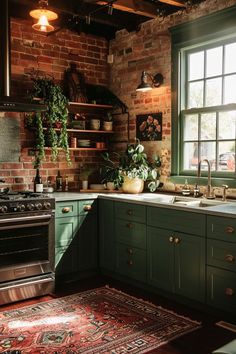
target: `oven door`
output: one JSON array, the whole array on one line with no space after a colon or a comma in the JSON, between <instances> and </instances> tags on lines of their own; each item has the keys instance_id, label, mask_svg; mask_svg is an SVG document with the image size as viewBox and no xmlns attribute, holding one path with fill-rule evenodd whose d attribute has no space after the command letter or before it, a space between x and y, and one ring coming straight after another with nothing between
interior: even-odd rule
<instances>
[{"instance_id":1,"label":"oven door","mask_svg":"<svg viewBox=\"0 0 236 354\"><path fill-rule=\"evenodd\" d=\"M35 214L24 216L18 214L13 216L0 219L0 284L11 281L49 274L54 272L54 248L55 224L54 213L50 212L39 215Z\"/></svg>"}]
</instances>

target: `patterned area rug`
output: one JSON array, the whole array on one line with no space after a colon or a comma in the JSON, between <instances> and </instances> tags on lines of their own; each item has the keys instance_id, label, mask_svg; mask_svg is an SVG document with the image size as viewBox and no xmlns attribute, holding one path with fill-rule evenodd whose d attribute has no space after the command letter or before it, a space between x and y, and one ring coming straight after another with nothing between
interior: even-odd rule
<instances>
[{"instance_id":1,"label":"patterned area rug","mask_svg":"<svg viewBox=\"0 0 236 354\"><path fill-rule=\"evenodd\" d=\"M165 343L200 327L199 323L169 311L106 286L42 303L37 303L33 305L0 313L0 352L19 350L23 354L96 354L147 353Z\"/></svg>"}]
</instances>

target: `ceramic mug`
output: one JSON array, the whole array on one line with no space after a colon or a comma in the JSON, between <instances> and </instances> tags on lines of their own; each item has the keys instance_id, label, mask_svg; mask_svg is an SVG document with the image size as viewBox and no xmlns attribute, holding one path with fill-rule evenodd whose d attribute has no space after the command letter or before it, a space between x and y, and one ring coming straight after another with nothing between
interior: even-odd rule
<instances>
[{"instance_id":1,"label":"ceramic mug","mask_svg":"<svg viewBox=\"0 0 236 354\"><path fill-rule=\"evenodd\" d=\"M100 128L100 120L98 119L91 119L90 122L90 128L93 130L99 130Z\"/></svg>"}]
</instances>

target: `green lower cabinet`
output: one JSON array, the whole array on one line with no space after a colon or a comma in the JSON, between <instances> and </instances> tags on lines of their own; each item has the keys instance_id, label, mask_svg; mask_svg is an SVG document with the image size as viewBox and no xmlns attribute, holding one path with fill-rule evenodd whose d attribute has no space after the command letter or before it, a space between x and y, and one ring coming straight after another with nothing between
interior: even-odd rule
<instances>
[{"instance_id":1,"label":"green lower cabinet","mask_svg":"<svg viewBox=\"0 0 236 354\"><path fill-rule=\"evenodd\" d=\"M204 238L182 233L176 233L171 230L160 229L152 227L148 227L147 236L147 252L148 256L147 263L147 275L148 283L162 290L170 292L201 302L205 302L205 242Z\"/></svg>"},{"instance_id":2,"label":"green lower cabinet","mask_svg":"<svg viewBox=\"0 0 236 354\"><path fill-rule=\"evenodd\" d=\"M92 199L88 201L84 201L62 202L56 203L56 216L57 214L55 225L55 269L56 277L65 276L75 278L81 276L81 273L97 269L98 251L97 224L97 218L96 201L94 204ZM66 216L69 215L73 214L73 216Z\"/></svg>"},{"instance_id":3,"label":"green lower cabinet","mask_svg":"<svg viewBox=\"0 0 236 354\"><path fill-rule=\"evenodd\" d=\"M231 313L236 313L236 273L218 268L209 266L207 268L207 302L209 305Z\"/></svg>"},{"instance_id":4,"label":"green lower cabinet","mask_svg":"<svg viewBox=\"0 0 236 354\"><path fill-rule=\"evenodd\" d=\"M99 262L100 268L110 271L114 271L115 265L115 251L114 228L114 205L113 201L107 200L101 200L100 198L99 203Z\"/></svg>"},{"instance_id":5,"label":"green lower cabinet","mask_svg":"<svg viewBox=\"0 0 236 354\"><path fill-rule=\"evenodd\" d=\"M60 218L56 218L55 235L56 233L55 246L55 263L56 275L62 275L70 273L77 271L77 260L76 262L77 255L78 243L77 239L77 235L79 227L78 217L64 217Z\"/></svg>"}]
</instances>

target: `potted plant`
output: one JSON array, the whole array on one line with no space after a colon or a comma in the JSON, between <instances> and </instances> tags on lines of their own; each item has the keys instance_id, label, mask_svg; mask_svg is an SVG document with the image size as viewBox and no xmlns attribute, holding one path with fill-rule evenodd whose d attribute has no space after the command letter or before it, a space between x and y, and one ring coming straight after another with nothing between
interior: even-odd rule
<instances>
[{"instance_id":1,"label":"potted plant","mask_svg":"<svg viewBox=\"0 0 236 354\"><path fill-rule=\"evenodd\" d=\"M100 169L100 172L102 180L101 182L106 184L107 189L111 190L115 189L119 189L122 186L124 179L120 172L120 169L117 161L115 162L114 162L110 159L109 154L110 153L106 152L102 154L101 155L105 162L106 163L102 165ZM114 153L115 154L119 159L119 154Z\"/></svg>"},{"instance_id":2,"label":"potted plant","mask_svg":"<svg viewBox=\"0 0 236 354\"><path fill-rule=\"evenodd\" d=\"M159 156L154 156L152 161L148 161L147 155L144 151L144 147L138 140L137 144L133 144L128 146L126 151L124 155L120 159L120 172L124 177L124 182L122 188L125 193L139 193L143 191L144 185L144 181L148 181L148 187L151 192L155 191L159 183L158 179L159 175L158 169L161 165L161 161Z\"/></svg>"},{"instance_id":3,"label":"potted plant","mask_svg":"<svg viewBox=\"0 0 236 354\"><path fill-rule=\"evenodd\" d=\"M106 131L112 131L113 129L113 117L111 113L112 112L107 112L107 113L104 118L103 123L103 130Z\"/></svg>"},{"instance_id":4,"label":"potted plant","mask_svg":"<svg viewBox=\"0 0 236 354\"><path fill-rule=\"evenodd\" d=\"M59 85L56 84L52 79L44 78L33 78L33 89L31 94L32 98L38 98L42 100L47 106L47 110L42 113L41 123L36 113L36 118L35 123L38 136L41 136L43 128L43 122L47 129L46 133L48 144L52 150L52 160L55 161L58 155L58 148L62 148L65 152L67 162L70 163L70 158L67 128L68 112L67 107L68 101ZM35 146L42 151L45 146L45 140L41 139L40 144L41 145ZM42 158L42 153L37 155L38 164L40 162L40 155ZM59 129L59 134L55 129L55 128Z\"/></svg>"},{"instance_id":5,"label":"potted plant","mask_svg":"<svg viewBox=\"0 0 236 354\"><path fill-rule=\"evenodd\" d=\"M81 165L81 167L79 175L79 179L81 182L83 191L88 189L88 183L89 177L94 171L94 166L93 166L89 164L83 164L85 165Z\"/></svg>"}]
</instances>

